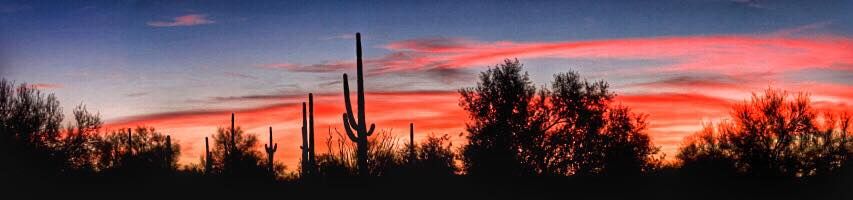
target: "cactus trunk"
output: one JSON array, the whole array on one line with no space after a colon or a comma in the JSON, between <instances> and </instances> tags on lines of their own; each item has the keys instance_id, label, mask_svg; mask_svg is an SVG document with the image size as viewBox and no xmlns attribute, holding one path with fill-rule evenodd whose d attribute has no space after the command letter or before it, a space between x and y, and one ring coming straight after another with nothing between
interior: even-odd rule
<instances>
[{"instance_id":1,"label":"cactus trunk","mask_svg":"<svg viewBox=\"0 0 853 200\"><path fill-rule=\"evenodd\" d=\"M204 170L205 174L209 174L212 168L212 161L211 163L212 156L209 150L209 146L208 137L205 137L205 163Z\"/></svg>"},{"instance_id":2,"label":"cactus trunk","mask_svg":"<svg viewBox=\"0 0 853 200\"><path fill-rule=\"evenodd\" d=\"M307 109L304 101L303 104L303 115L302 138L302 147L301 145L302 153L302 169L301 174L303 177L307 177L312 174L316 172L316 167L314 137L314 125L313 102L313 94L309 93L309 99Z\"/></svg>"},{"instance_id":3,"label":"cactus trunk","mask_svg":"<svg viewBox=\"0 0 853 200\"><path fill-rule=\"evenodd\" d=\"M312 174L317 172L316 166L315 153L315 144L314 140L315 132L314 125L313 94L309 92L309 99L308 108L309 112L308 123L308 135L309 149L308 153L309 167L310 173Z\"/></svg>"},{"instance_id":4,"label":"cactus trunk","mask_svg":"<svg viewBox=\"0 0 853 200\"><path fill-rule=\"evenodd\" d=\"M363 81L363 73L362 50L361 46L360 33L356 33L357 74L357 113L353 113L349 93L349 88L347 74L343 74L343 86L346 111L343 115L344 128L349 138L357 144L357 160L358 174L362 176L368 175L368 162L367 158L368 154L368 138L374 131L375 125L371 124L369 129L367 129L365 117L365 105Z\"/></svg>"},{"instance_id":5,"label":"cactus trunk","mask_svg":"<svg viewBox=\"0 0 853 200\"><path fill-rule=\"evenodd\" d=\"M413 130L413 123L410 123L410 137L409 156L409 162L413 164L416 158L415 146L413 138L414 133Z\"/></svg>"},{"instance_id":6,"label":"cactus trunk","mask_svg":"<svg viewBox=\"0 0 853 200\"><path fill-rule=\"evenodd\" d=\"M132 136L132 132L131 128L128 128L127 131L128 136L127 145L127 152L128 156L132 156L133 154L133 149Z\"/></svg>"}]
</instances>

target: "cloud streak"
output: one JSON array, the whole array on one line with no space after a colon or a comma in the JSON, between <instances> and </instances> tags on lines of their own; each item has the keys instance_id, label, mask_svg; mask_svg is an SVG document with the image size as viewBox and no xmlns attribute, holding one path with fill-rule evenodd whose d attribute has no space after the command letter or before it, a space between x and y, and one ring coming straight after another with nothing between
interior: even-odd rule
<instances>
[{"instance_id":1,"label":"cloud streak","mask_svg":"<svg viewBox=\"0 0 853 200\"><path fill-rule=\"evenodd\" d=\"M64 86L60 84L48 83L36 83L34 84L29 84L28 86L35 89L56 89L63 88Z\"/></svg>"},{"instance_id":2,"label":"cloud streak","mask_svg":"<svg viewBox=\"0 0 853 200\"><path fill-rule=\"evenodd\" d=\"M463 68L489 66L506 58L532 59L539 58L639 60L656 60L668 63L655 69L663 72L703 71L731 75L753 73L777 73L808 69L818 69L853 70L853 40L847 37L825 36L805 38L774 36L719 35L714 36L659 37L596 40L586 41L526 42L503 41L487 42L456 38L431 38L397 41L384 45L391 53L378 57L364 59L372 73L379 73L401 71L420 71L438 68ZM304 72L331 72L353 65L353 61L339 61L315 65L309 68L287 68L288 70Z\"/></svg>"},{"instance_id":3,"label":"cloud streak","mask_svg":"<svg viewBox=\"0 0 853 200\"><path fill-rule=\"evenodd\" d=\"M186 15L180 16L172 18L172 20L168 21L151 21L147 22L147 26L158 27L168 27L187 26L191 26L211 24L216 22L208 18L208 16L203 14L188 14Z\"/></svg>"}]
</instances>

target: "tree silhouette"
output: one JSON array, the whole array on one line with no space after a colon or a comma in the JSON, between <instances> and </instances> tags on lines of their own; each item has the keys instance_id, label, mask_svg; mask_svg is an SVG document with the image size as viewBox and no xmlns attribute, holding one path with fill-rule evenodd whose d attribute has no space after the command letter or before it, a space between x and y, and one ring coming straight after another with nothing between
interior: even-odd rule
<instances>
[{"instance_id":1,"label":"tree silhouette","mask_svg":"<svg viewBox=\"0 0 853 200\"><path fill-rule=\"evenodd\" d=\"M644 132L646 125L645 116L632 113L629 108L619 105L612 105L613 93L608 91L608 84L602 81L590 82L584 80L575 72L556 74L550 89L536 89L522 71L522 65L516 60L506 60L502 64L481 74L477 87L461 89L462 99L460 104L469 114L474 123L468 124L469 142L462 150L467 172L471 174L530 175L534 174L547 175L636 175L652 169L661 161L653 156L659 152Z\"/></svg>"},{"instance_id":2,"label":"tree silhouette","mask_svg":"<svg viewBox=\"0 0 853 200\"><path fill-rule=\"evenodd\" d=\"M97 168L102 172L116 176L132 176L143 177L155 175L156 176L165 176L170 175L178 169L177 159L180 154L180 145L172 142L170 137L159 132L154 127L143 127L139 126L133 130L129 128L125 131L118 130L104 135L96 137L95 147ZM128 139L130 135L132 139Z\"/></svg>"},{"instance_id":3,"label":"tree silhouette","mask_svg":"<svg viewBox=\"0 0 853 200\"><path fill-rule=\"evenodd\" d=\"M229 129L223 127L217 128L217 133L212 136L213 146L211 159L212 173L232 179L255 180L263 180L272 177L268 170L263 160L262 155L257 149L259 142L257 136L244 133L241 127L237 126ZM283 167L275 167L275 174L280 174Z\"/></svg>"},{"instance_id":4,"label":"tree silhouette","mask_svg":"<svg viewBox=\"0 0 853 200\"><path fill-rule=\"evenodd\" d=\"M725 176L731 176L736 174L735 161L731 156L729 149L731 144L727 143L728 140L719 138L723 136L718 135L713 124L705 124L703 130L685 139L687 142L680 148L676 158L681 161L680 170L684 171L687 175L716 177ZM719 127L723 128L727 126L721 124Z\"/></svg>"},{"instance_id":5,"label":"tree silhouette","mask_svg":"<svg viewBox=\"0 0 853 200\"><path fill-rule=\"evenodd\" d=\"M544 137L544 133L531 131L531 117L535 112L530 104L536 94L536 89L530 81L526 73L522 74L522 65L516 60L506 60L502 63L480 74L478 86L469 88L464 88L459 91L462 97L459 105L469 113L472 122L467 125L469 143L462 148L462 157L464 161L466 172L471 175L515 175L530 174L529 167L525 166L519 151L525 152L536 151L537 145L527 141L536 140L530 138Z\"/></svg>"},{"instance_id":6,"label":"tree silhouette","mask_svg":"<svg viewBox=\"0 0 853 200\"><path fill-rule=\"evenodd\" d=\"M844 113L836 118L834 114L825 115L823 129L818 126L816 112L812 109L809 96L801 93L792 98L787 92L768 88L763 95L753 94L751 100L740 103L734 106L732 114L732 122L720 122L715 129L710 125L697 135L695 140L690 141L683 146L678 157L682 162L685 169L694 169L698 167L709 167L710 163L717 165L732 165L725 168L734 168L737 172L751 176L766 177L799 177L829 174L847 163L851 150L848 133L850 117Z\"/></svg>"},{"instance_id":7,"label":"tree silhouette","mask_svg":"<svg viewBox=\"0 0 853 200\"><path fill-rule=\"evenodd\" d=\"M3 133L0 137L0 145L2 149L1 159L11 161L4 165L3 172L18 177L56 177L60 175L88 175L95 172L95 164L94 139L99 132L102 123L98 114L90 113L82 103L73 110L74 118L74 123L70 123L62 130L61 123L63 119L62 110L56 97L52 94L45 96L39 90L25 84L21 84L16 87L10 82L3 79L0 83L0 129Z\"/></svg>"}]
</instances>

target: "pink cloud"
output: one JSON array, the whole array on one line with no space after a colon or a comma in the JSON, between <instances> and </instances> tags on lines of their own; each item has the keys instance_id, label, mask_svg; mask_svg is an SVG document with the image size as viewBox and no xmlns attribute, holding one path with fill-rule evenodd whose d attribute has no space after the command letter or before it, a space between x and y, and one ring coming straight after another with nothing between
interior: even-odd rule
<instances>
[{"instance_id":1,"label":"pink cloud","mask_svg":"<svg viewBox=\"0 0 853 200\"><path fill-rule=\"evenodd\" d=\"M175 17L170 21L151 21L146 24L154 27L165 27L186 26L193 26L198 25L211 24L215 22L207 18L207 15L199 14L190 14L186 15Z\"/></svg>"}]
</instances>

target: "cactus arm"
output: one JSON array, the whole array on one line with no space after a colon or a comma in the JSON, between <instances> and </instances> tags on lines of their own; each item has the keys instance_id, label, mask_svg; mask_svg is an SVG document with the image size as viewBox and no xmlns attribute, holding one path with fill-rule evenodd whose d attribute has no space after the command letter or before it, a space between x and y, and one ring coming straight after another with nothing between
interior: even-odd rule
<instances>
[{"instance_id":1,"label":"cactus arm","mask_svg":"<svg viewBox=\"0 0 853 200\"><path fill-rule=\"evenodd\" d=\"M358 122L356 120L353 114L350 96L347 74L343 74L343 87L344 93L345 107L347 115L347 117L343 119L350 122L349 123L353 129L357 129Z\"/></svg>"},{"instance_id":2,"label":"cactus arm","mask_svg":"<svg viewBox=\"0 0 853 200\"><path fill-rule=\"evenodd\" d=\"M375 124L371 123L370 127L368 131L366 133L367 136L371 136L373 133L375 128Z\"/></svg>"},{"instance_id":3,"label":"cactus arm","mask_svg":"<svg viewBox=\"0 0 853 200\"><path fill-rule=\"evenodd\" d=\"M345 131L350 140L354 141L358 141L357 138L358 138L353 132L350 127L350 125L347 119L347 115L345 112L342 117L343 118L344 128Z\"/></svg>"}]
</instances>

